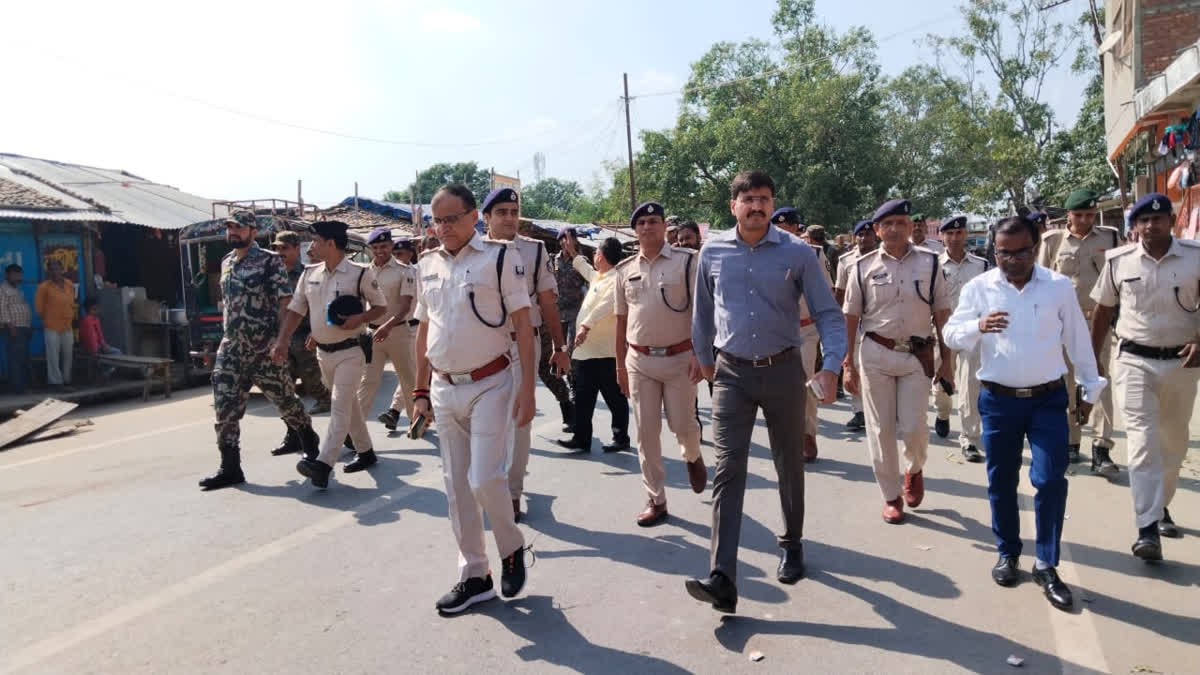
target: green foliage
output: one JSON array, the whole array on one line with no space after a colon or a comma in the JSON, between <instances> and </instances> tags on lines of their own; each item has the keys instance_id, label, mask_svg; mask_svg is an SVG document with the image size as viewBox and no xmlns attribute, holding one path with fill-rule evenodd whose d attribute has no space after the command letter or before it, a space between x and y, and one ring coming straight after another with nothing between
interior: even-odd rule
<instances>
[{"instance_id":1,"label":"green foliage","mask_svg":"<svg viewBox=\"0 0 1200 675\"><path fill-rule=\"evenodd\" d=\"M470 187L477 199L481 200L490 191L491 179L491 171L479 167L476 162L443 163L435 164L416 175L416 203L420 204L429 203L437 189L446 184L453 183L461 183ZM407 203L414 201L410 197L410 186L405 188L386 192L383 197L385 201Z\"/></svg>"},{"instance_id":2,"label":"green foliage","mask_svg":"<svg viewBox=\"0 0 1200 675\"><path fill-rule=\"evenodd\" d=\"M523 188L521 192L521 214L530 218L560 220L565 220L578 201L585 196L578 183L554 178L547 178L539 182Z\"/></svg>"}]
</instances>

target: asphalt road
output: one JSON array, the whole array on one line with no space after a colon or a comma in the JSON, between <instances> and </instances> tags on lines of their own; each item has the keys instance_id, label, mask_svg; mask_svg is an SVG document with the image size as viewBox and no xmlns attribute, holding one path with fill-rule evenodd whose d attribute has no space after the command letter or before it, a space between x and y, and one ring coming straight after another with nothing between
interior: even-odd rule
<instances>
[{"instance_id":1,"label":"asphalt road","mask_svg":"<svg viewBox=\"0 0 1200 675\"><path fill-rule=\"evenodd\" d=\"M711 496L692 494L678 454L668 460L670 521L646 530L633 523L645 500L634 453L570 457L555 449L559 423L550 393L538 390L544 415L537 417L523 527L538 556L524 591L516 600L494 600L453 619L437 616L432 603L456 581L456 550L450 529L435 437L413 442L370 423L382 461L369 472L338 475L328 491L315 491L294 471L295 457L270 457L283 428L270 404L256 395L243 425L244 465L249 482L241 487L202 494L195 483L217 465L209 390L180 391L172 401L127 402L79 411L96 422L86 434L0 451L0 579L0 673L173 672L319 673L576 671L589 673L760 672L1011 672L1010 654L1032 673L1200 673L1200 454L1196 434L1173 511L1186 537L1163 541L1168 562L1150 567L1128 554L1135 532L1126 475L1114 483L1088 475L1085 463L1071 479L1061 576L1076 590L1075 612L1053 610L1028 576L1032 555L1022 558L1025 579L1014 589L995 586L988 575L995 558L982 466L960 461L955 434L931 446L925 502L900 526L886 525L862 438L841 430L850 413L844 403L821 409L820 458L807 472L806 578L793 587L776 583L778 508L775 477L761 419L754 435L738 583L741 597L736 617L725 617L686 596L683 580L707 572ZM1023 476L1023 534L1032 554L1031 490ZM607 443L608 412L597 411L596 430ZM700 402L707 429L707 391ZM1125 462L1122 438L1114 459Z\"/></svg>"}]
</instances>

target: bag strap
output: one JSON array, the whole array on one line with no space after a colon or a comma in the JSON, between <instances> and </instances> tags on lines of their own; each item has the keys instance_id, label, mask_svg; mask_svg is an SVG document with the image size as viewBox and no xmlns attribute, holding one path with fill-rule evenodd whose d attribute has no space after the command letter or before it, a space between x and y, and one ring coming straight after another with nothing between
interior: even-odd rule
<instances>
[{"instance_id":1,"label":"bag strap","mask_svg":"<svg viewBox=\"0 0 1200 675\"><path fill-rule=\"evenodd\" d=\"M933 307L935 295L936 281L938 274L940 262L939 256L935 254L930 285L930 295L928 303L931 308Z\"/></svg>"},{"instance_id":2,"label":"bag strap","mask_svg":"<svg viewBox=\"0 0 1200 675\"><path fill-rule=\"evenodd\" d=\"M854 261L857 279L860 289L861 307L860 312L861 314L860 319L865 316L866 305L865 302L865 289L862 276L861 265L862 256L860 256Z\"/></svg>"},{"instance_id":3,"label":"bag strap","mask_svg":"<svg viewBox=\"0 0 1200 675\"><path fill-rule=\"evenodd\" d=\"M533 276L534 287L534 291L532 295L536 295L538 291L538 287L540 275L540 270L543 250L544 246L539 241L539 243L535 257L535 264Z\"/></svg>"},{"instance_id":4,"label":"bag strap","mask_svg":"<svg viewBox=\"0 0 1200 675\"><path fill-rule=\"evenodd\" d=\"M363 298L361 290L361 284L367 268L364 267L360 269L360 275L357 282L356 287L356 295L361 301Z\"/></svg>"}]
</instances>

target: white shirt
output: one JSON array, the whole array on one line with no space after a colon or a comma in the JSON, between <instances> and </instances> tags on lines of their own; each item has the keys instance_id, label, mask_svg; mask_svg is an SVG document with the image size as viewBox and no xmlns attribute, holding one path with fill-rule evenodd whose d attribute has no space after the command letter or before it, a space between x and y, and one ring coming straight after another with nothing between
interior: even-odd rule
<instances>
[{"instance_id":1,"label":"white shirt","mask_svg":"<svg viewBox=\"0 0 1200 675\"><path fill-rule=\"evenodd\" d=\"M1086 324L1070 279L1039 265L1035 265L1032 279L1020 290L1007 281L1001 269L994 268L970 280L962 289L958 305L943 330L943 336L950 349L966 352L979 344L981 359L977 379L1015 388L1037 386L1060 378L1068 371L1063 353L1064 346L1073 365L1077 384L1084 385L1084 399L1094 404L1107 384L1107 380L1099 375ZM1008 311L1008 327L1000 333L982 333L978 325L980 318L995 311Z\"/></svg>"},{"instance_id":2,"label":"white shirt","mask_svg":"<svg viewBox=\"0 0 1200 675\"><path fill-rule=\"evenodd\" d=\"M616 275L611 267L607 272L601 273L591 267L582 255L577 255L572 262L573 268L588 282L589 287L576 318L577 330L584 327L588 328L588 336L583 344L575 348L571 355L572 360L583 360L615 357L615 345L616 325L614 287Z\"/></svg>"}]
</instances>

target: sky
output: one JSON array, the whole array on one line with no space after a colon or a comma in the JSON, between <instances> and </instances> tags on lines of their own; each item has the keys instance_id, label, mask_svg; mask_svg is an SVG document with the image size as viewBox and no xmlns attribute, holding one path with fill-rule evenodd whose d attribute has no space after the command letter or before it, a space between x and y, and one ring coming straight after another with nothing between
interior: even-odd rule
<instances>
[{"instance_id":1,"label":"sky","mask_svg":"<svg viewBox=\"0 0 1200 675\"><path fill-rule=\"evenodd\" d=\"M114 0L109 2L6 2L5 83L0 99L0 152L123 170L212 199L295 198L299 178L305 201L327 206L355 193L373 198L412 182L415 172L437 162L474 161L532 184L535 152L545 153L547 176L576 180L587 187L603 179L602 162L626 158L622 73L629 73L635 152L638 130L667 128L674 125L680 97L675 92L686 82L691 66L714 42L770 38L774 0L711 2L612 0L604 3L464 0L452 3L373 0L336 2L276 2L211 0L201 3ZM860 24L874 33L885 76L933 58L921 41L927 33L950 34L963 27L952 0L816 0L820 21L841 31ZM1047 84L1048 99L1066 125L1073 121L1086 83L1064 66ZM1073 0L1052 11L1071 23L1087 3Z\"/></svg>"}]
</instances>

